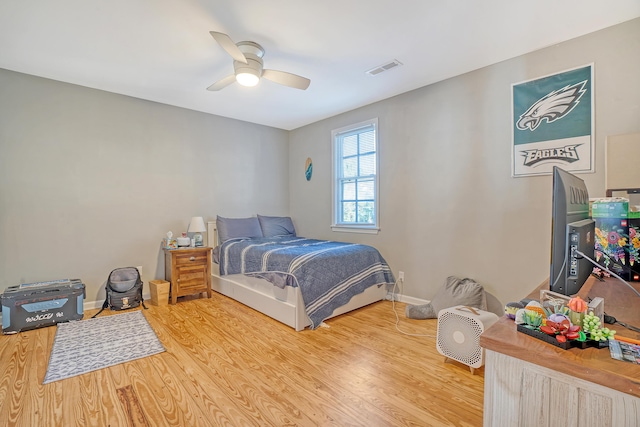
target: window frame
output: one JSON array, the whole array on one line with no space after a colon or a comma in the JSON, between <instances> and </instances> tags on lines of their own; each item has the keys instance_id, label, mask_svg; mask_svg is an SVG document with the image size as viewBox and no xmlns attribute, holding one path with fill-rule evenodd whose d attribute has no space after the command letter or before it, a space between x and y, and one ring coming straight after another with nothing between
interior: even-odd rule
<instances>
[{"instance_id":1,"label":"window frame","mask_svg":"<svg viewBox=\"0 0 640 427\"><path fill-rule=\"evenodd\" d=\"M379 205L379 134L378 119L375 118L332 130L331 134L332 154L332 223L331 227L333 231L375 234L379 232L380 228ZM375 159L375 174L373 175L374 187L374 212L375 218L374 223L345 223L339 221L341 198L341 192L340 185L343 179L341 166L342 154L342 137L357 133L358 130L362 130L372 128L374 135ZM360 152L356 155L360 157Z\"/></svg>"}]
</instances>

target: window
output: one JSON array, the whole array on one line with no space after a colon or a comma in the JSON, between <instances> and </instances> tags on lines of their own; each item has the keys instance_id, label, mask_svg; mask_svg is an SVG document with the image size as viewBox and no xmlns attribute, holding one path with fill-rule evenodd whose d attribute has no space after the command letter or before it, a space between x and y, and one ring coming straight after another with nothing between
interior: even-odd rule
<instances>
[{"instance_id":1,"label":"window","mask_svg":"<svg viewBox=\"0 0 640 427\"><path fill-rule=\"evenodd\" d=\"M378 232L378 179L377 118L368 121L332 131L334 169L333 202L334 222L333 226L334 230L347 231Z\"/></svg>"}]
</instances>

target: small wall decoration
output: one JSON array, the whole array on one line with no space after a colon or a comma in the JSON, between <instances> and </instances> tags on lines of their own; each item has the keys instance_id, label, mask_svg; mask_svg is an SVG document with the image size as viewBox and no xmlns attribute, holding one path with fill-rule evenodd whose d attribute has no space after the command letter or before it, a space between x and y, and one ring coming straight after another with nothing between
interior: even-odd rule
<instances>
[{"instance_id":1,"label":"small wall decoration","mask_svg":"<svg viewBox=\"0 0 640 427\"><path fill-rule=\"evenodd\" d=\"M558 166L568 171L579 172L594 172L594 113L593 64L512 85L512 177L552 174L553 166Z\"/></svg>"},{"instance_id":2,"label":"small wall decoration","mask_svg":"<svg viewBox=\"0 0 640 427\"><path fill-rule=\"evenodd\" d=\"M305 167L305 176L307 181L310 181L312 176L313 166L312 161L310 157L309 156L306 160Z\"/></svg>"}]
</instances>

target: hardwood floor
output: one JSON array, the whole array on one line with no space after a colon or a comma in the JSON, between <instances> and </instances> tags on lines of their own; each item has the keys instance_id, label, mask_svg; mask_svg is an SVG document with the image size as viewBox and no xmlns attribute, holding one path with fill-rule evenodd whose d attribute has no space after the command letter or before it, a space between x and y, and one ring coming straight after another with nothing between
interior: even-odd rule
<instances>
[{"instance_id":1,"label":"hardwood floor","mask_svg":"<svg viewBox=\"0 0 640 427\"><path fill-rule=\"evenodd\" d=\"M481 426L482 422L484 368L472 375L467 367L456 363L446 363L435 347L435 338L408 336L396 331L392 302L383 301L327 321L330 327L298 332L230 299L214 293L213 299L190 299L165 307L150 306L144 313L167 352L42 386L56 329L51 327L0 337L0 425L19 426L161 426L165 425L196 426ZM405 332L436 335L436 320L405 320L403 304L396 303L401 327ZM95 311L84 313L88 319ZM100 316L114 314L106 311Z\"/></svg>"}]
</instances>

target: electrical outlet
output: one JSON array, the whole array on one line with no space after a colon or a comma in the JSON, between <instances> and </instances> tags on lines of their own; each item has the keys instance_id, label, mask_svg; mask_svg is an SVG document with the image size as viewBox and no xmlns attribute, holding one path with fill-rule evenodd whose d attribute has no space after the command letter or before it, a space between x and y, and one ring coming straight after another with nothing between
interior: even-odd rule
<instances>
[{"instance_id":1,"label":"electrical outlet","mask_svg":"<svg viewBox=\"0 0 640 427\"><path fill-rule=\"evenodd\" d=\"M404 281L404 273L403 271L399 271L399 273L398 280L402 282Z\"/></svg>"},{"instance_id":2,"label":"electrical outlet","mask_svg":"<svg viewBox=\"0 0 640 427\"><path fill-rule=\"evenodd\" d=\"M136 267L138 270L141 278L142 276L142 266L138 266Z\"/></svg>"}]
</instances>

